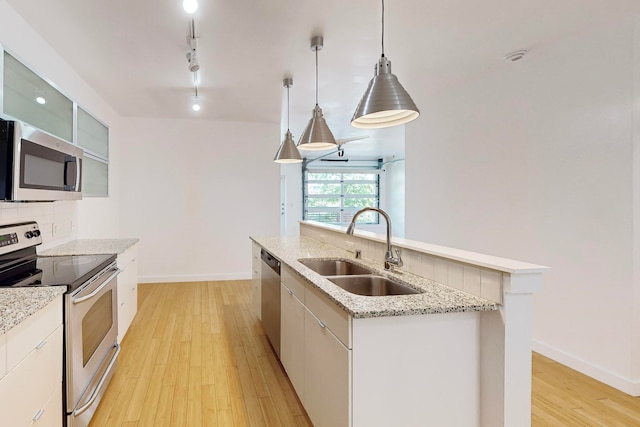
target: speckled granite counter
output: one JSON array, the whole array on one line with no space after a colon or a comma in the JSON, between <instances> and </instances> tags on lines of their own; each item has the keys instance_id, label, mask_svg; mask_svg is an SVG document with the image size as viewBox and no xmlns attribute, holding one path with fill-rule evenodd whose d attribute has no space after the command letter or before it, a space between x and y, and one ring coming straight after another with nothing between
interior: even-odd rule
<instances>
[{"instance_id":1,"label":"speckled granite counter","mask_svg":"<svg viewBox=\"0 0 640 427\"><path fill-rule=\"evenodd\" d=\"M343 250L306 237L278 236L251 237L251 239L264 248L282 262L290 267L306 281L320 290L330 299L355 318L361 318L426 314L497 310L497 305L492 302L421 277L399 271L391 273L383 270L382 261L376 263L366 259L354 260L353 254ZM340 258L364 265L373 270L377 274L395 279L424 292L420 294L370 297L353 294L344 290L299 262L300 258Z\"/></svg>"},{"instance_id":2,"label":"speckled granite counter","mask_svg":"<svg viewBox=\"0 0 640 427\"><path fill-rule=\"evenodd\" d=\"M41 256L86 255L107 254L115 254L119 255L138 242L139 238L129 238L125 239L83 239L71 241L63 244L38 253Z\"/></svg>"},{"instance_id":3,"label":"speckled granite counter","mask_svg":"<svg viewBox=\"0 0 640 427\"><path fill-rule=\"evenodd\" d=\"M43 308L58 296L65 293L67 287L61 286L53 286L49 287L11 288L0 288L0 334L3 334L19 324L31 315Z\"/></svg>"}]
</instances>

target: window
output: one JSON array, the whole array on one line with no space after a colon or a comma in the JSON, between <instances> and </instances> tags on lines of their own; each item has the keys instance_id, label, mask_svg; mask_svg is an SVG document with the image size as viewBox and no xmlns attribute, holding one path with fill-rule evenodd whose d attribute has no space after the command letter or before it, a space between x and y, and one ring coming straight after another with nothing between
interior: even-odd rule
<instances>
[{"instance_id":1,"label":"window","mask_svg":"<svg viewBox=\"0 0 640 427\"><path fill-rule=\"evenodd\" d=\"M308 169L304 172L303 196L304 200L304 219L339 225L346 225L350 223L355 213L363 207L379 207L379 173L378 169L368 170L336 170ZM378 224L379 220L377 212L366 212L358 217L357 223L372 224Z\"/></svg>"}]
</instances>

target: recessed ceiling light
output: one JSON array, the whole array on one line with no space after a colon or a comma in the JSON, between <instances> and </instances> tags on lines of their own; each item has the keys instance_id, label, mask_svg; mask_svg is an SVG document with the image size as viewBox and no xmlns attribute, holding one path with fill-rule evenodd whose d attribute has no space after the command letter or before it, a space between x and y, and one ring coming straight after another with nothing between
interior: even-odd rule
<instances>
[{"instance_id":1,"label":"recessed ceiling light","mask_svg":"<svg viewBox=\"0 0 640 427\"><path fill-rule=\"evenodd\" d=\"M527 54L527 50L518 50L513 52L512 52L504 56L504 60L508 62L516 62L520 60Z\"/></svg>"},{"instance_id":2,"label":"recessed ceiling light","mask_svg":"<svg viewBox=\"0 0 640 427\"><path fill-rule=\"evenodd\" d=\"M40 96L39 96L37 97L36 98L36 102L42 105L44 105L46 103L46 99L44 97Z\"/></svg>"}]
</instances>

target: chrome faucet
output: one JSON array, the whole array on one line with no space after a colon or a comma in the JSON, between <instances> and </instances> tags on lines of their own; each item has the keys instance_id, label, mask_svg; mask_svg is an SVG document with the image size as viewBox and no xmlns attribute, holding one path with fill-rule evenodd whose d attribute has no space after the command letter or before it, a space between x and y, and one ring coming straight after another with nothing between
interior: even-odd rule
<instances>
[{"instance_id":1,"label":"chrome faucet","mask_svg":"<svg viewBox=\"0 0 640 427\"><path fill-rule=\"evenodd\" d=\"M388 214L381 209L372 207L365 207L355 213L345 233L352 236L355 228L355 221L357 220L358 216L367 211L373 211L377 212L384 217L387 225L386 232L386 242L387 246L385 255L384 268L386 270L393 270L394 267L402 267L403 265L399 250L391 247L391 220ZM393 255L395 250L395 256Z\"/></svg>"}]
</instances>

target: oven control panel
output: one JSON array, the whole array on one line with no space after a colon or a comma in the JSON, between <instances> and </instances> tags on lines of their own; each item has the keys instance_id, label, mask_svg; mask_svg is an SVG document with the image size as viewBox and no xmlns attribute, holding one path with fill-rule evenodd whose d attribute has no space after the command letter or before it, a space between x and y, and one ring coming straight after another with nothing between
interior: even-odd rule
<instances>
[{"instance_id":1,"label":"oven control panel","mask_svg":"<svg viewBox=\"0 0 640 427\"><path fill-rule=\"evenodd\" d=\"M0 226L0 254L4 254L25 248L36 246L42 243L41 231L35 221L4 225Z\"/></svg>"},{"instance_id":2,"label":"oven control panel","mask_svg":"<svg viewBox=\"0 0 640 427\"><path fill-rule=\"evenodd\" d=\"M18 243L18 238L16 233L12 233L8 234L0 235L0 247L2 247Z\"/></svg>"}]
</instances>

